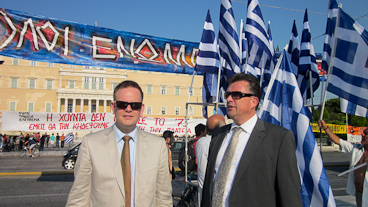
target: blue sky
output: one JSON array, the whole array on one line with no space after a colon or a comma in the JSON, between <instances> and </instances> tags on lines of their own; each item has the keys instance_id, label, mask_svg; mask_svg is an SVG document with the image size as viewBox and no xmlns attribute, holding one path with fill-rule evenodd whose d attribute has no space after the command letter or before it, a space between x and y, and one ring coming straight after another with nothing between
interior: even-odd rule
<instances>
[{"instance_id":1,"label":"blue sky","mask_svg":"<svg viewBox=\"0 0 368 207\"><path fill-rule=\"evenodd\" d=\"M221 0L133 0L65 0L61 1L39 0L1 0L0 8L10 9L74 22L84 24L94 25L96 20L98 26L117 30L137 33L173 39L195 42L199 42L201 38L205 17L208 9L210 10L212 19L216 32L218 31L219 19L219 12ZM323 35L325 30L326 24L328 0L259 0L263 16L265 22L271 21L271 30L275 48L278 45L281 49L289 42L293 20L296 20L299 36L301 36L304 10L308 8L309 22L314 46L317 53L322 51L324 39ZM367 31L368 27L368 4L367 0L338 0L337 2L342 4L343 10L355 19L362 16L367 15L364 18L357 20ZM241 19L246 20L247 0L233 0L232 3L238 30L239 31Z\"/></svg>"}]
</instances>

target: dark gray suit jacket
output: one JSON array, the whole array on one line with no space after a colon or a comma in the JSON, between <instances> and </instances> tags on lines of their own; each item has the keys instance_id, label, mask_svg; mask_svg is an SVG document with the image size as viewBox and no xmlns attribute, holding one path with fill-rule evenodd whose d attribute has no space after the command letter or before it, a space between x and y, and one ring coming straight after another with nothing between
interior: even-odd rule
<instances>
[{"instance_id":1,"label":"dark gray suit jacket","mask_svg":"<svg viewBox=\"0 0 368 207\"><path fill-rule=\"evenodd\" d=\"M258 119L241 158L233 183L229 199L229 206L243 206L266 207L278 206L293 207L302 206L300 191L301 182L300 181L295 151L295 143L294 134L290 131L282 127L262 121ZM210 146L208 161L202 196L202 206L206 207L211 205L213 189L213 184L216 158L223 141L230 129L232 125L227 125L214 131Z\"/></svg>"}]
</instances>

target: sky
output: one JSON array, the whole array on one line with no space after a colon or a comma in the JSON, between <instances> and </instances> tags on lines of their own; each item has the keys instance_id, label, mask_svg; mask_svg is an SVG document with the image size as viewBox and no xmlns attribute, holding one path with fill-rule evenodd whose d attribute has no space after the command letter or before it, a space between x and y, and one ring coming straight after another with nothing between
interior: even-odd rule
<instances>
[{"instance_id":1,"label":"sky","mask_svg":"<svg viewBox=\"0 0 368 207\"><path fill-rule=\"evenodd\" d=\"M97 22L97 26L117 30L172 39L194 42L200 42L204 23L208 10L210 10L211 17L213 22L216 33L218 33L219 23L219 16L221 0L109 0L64 0L60 1L40 0L1 0L0 8L9 9L78 23L82 24L93 25ZM316 53L321 53L323 49L324 35L326 26L327 16L328 0L259 0L263 17L266 25L270 20L271 24L271 31L275 49L278 45L281 50L289 42L293 22L295 19L300 39L303 25L304 11L308 9L309 24L312 36L312 41ZM342 9L354 19L365 16L357 21L367 30L368 28L368 0L337 0L338 4L342 4ZM246 20L247 6L247 0L233 0L232 2L238 34L241 20Z\"/></svg>"}]
</instances>

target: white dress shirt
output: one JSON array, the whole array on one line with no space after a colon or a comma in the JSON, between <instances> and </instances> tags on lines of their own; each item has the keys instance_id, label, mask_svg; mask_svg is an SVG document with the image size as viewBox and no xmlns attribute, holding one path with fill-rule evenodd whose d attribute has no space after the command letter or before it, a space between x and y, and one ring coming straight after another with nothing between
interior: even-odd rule
<instances>
[{"instance_id":1,"label":"white dress shirt","mask_svg":"<svg viewBox=\"0 0 368 207\"><path fill-rule=\"evenodd\" d=\"M134 199L134 193L135 187L134 189L135 183L135 173L136 153L137 133L137 127L131 132L129 134L125 134L119 130L116 126L116 124L114 124L115 133L116 137L117 144L120 157L118 158L120 159L122 151L124 145L124 141L122 138L126 135L130 136L131 138L129 141L130 165L131 163L131 206L135 206Z\"/></svg>"},{"instance_id":2,"label":"white dress shirt","mask_svg":"<svg viewBox=\"0 0 368 207\"><path fill-rule=\"evenodd\" d=\"M196 149L195 154L196 152L197 164L198 181L200 196L202 193L203 185L205 176L208 159L208 155L209 147L211 140L212 135L207 135L207 136L200 138L197 142Z\"/></svg>"},{"instance_id":3,"label":"white dress shirt","mask_svg":"<svg viewBox=\"0 0 368 207\"><path fill-rule=\"evenodd\" d=\"M222 143L221 147L219 151L216 159L215 168L214 185L212 186L215 186L216 181L219 169L220 166L226 150L229 144L234 133L234 128L237 127L241 127L242 131L239 136L239 139L234 156L232 161L231 166L225 188L224 196L223 203L224 201L223 206L228 206L228 201L229 197L237 170L239 163L243 153L253 129L256 124L258 118L255 114L254 116L240 126L238 126L234 123L232 124L231 129L227 134L225 138Z\"/></svg>"}]
</instances>

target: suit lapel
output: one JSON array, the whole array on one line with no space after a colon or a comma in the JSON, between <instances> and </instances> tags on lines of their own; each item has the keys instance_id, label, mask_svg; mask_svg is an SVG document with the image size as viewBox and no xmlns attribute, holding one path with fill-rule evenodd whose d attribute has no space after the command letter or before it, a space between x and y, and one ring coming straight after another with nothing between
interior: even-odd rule
<instances>
[{"instance_id":1,"label":"suit lapel","mask_svg":"<svg viewBox=\"0 0 368 207\"><path fill-rule=\"evenodd\" d=\"M116 141L116 137L114 129L114 127L110 127L110 130L107 130L105 134L104 141L106 149L107 152L110 160L111 165L117 181L119 187L124 198L125 196L124 184L123 180L122 173L120 158L120 157Z\"/></svg>"},{"instance_id":2,"label":"suit lapel","mask_svg":"<svg viewBox=\"0 0 368 207\"><path fill-rule=\"evenodd\" d=\"M264 123L262 120L258 119L256 124L254 128L242 155L241 159L239 163L234 182L234 185L239 182L240 179L243 174L244 173L257 150L265 135L265 128Z\"/></svg>"}]
</instances>

